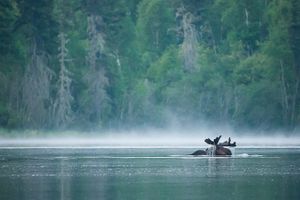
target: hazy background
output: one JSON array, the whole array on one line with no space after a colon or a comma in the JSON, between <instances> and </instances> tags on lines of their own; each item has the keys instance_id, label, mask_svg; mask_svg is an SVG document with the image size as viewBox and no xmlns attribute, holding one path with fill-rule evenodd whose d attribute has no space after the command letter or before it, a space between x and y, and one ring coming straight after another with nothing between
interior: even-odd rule
<instances>
[{"instance_id":1,"label":"hazy background","mask_svg":"<svg viewBox=\"0 0 300 200\"><path fill-rule=\"evenodd\" d=\"M300 124L300 96L299 92L300 72L300 2L295 0L286 1L278 0L124 0L75 0L71 1L63 0L1 0L0 8L0 133L3 137L16 136L23 138L46 137L51 141L51 135L74 138L79 137L89 138L96 136L109 143L120 140L120 146L126 141L134 144L161 144L202 145L205 137L214 137L221 134L225 137L239 138L238 142L248 144L249 140L240 138L250 136L261 137L272 136L273 143L294 144L298 139L277 140L277 135L282 135L292 138L298 137ZM268 143L271 139L253 139L251 143ZM94 142L86 140L86 144ZM133 140L137 136L141 139Z\"/></svg>"}]
</instances>

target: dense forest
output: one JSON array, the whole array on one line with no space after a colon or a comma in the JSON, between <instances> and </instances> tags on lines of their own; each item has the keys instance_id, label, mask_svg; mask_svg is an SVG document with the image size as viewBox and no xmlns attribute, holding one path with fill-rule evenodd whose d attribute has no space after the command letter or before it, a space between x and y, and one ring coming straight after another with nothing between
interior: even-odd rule
<instances>
[{"instance_id":1,"label":"dense forest","mask_svg":"<svg viewBox=\"0 0 300 200\"><path fill-rule=\"evenodd\" d=\"M71 0L0 0L0 127L7 129L28 129L61 130L69 129L86 130L139 127L167 127L176 124L185 125L207 123L256 130L296 130L300 126L300 1L294 0Z\"/></svg>"}]
</instances>

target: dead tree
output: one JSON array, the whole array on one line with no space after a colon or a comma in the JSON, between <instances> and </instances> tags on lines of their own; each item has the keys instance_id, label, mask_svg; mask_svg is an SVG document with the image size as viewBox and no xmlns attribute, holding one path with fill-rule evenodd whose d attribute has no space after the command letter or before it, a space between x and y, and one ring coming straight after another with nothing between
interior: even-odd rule
<instances>
[{"instance_id":1,"label":"dead tree","mask_svg":"<svg viewBox=\"0 0 300 200\"><path fill-rule=\"evenodd\" d=\"M69 40L66 37L66 33L65 35L62 31L58 36L59 41L60 43L60 47L58 48L59 52L58 56L60 68L59 75L57 83L57 91L55 99L53 105L53 122L55 127L63 127L69 124L72 120L73 116L72 117L73 113L71 106L73 99L70 88L72 81L70 77L71 74L67 68L66 63L71 60L69 59L68 58L68 50L66 46Z\"/></svg>"},{"instance_id":2,"label":"dead tree","mask_svg":"<svg viewBox=\"0 0 300 200\"><path fill-rule=\"evenodd\" d=\"M87 61L89 68L89 70L86 77L88 85L88 92L90 100L90 105L88 111L89 114L94 116L96 120L101 122L102 115L104 111L104 109L107 105L110 100L106 90L109 85L109 81L106 75L106 71L101 61L102 57L104 54L104 47L105 43L103 27L104 27L104 23L102 17L94 14L88 17L88 34L89 46L88 50Z\"/></svg>"},{"instance_id":3,"label":"dead tree","mask_svg":"<svg viewBox=\"0 0 300 200\"><path fill-rule=\"evenodd\" d=\"M178 29L179 33L183 36L183 41L181 46L183 61L183 69L189 72L193 72L197 67L198 54L197 50L198 44L198 34L195 26L193 23L194 19L195 21L195 16L191 13L186 11L184 7L180 7L177 11L176 14L176 18L179 19L179 25Z\"/></svg>"},{"instance_id":4,"label":"dead tree","mask_svg":"<svg viewBox=\"0 0 300 200\"><path fill-rule=\"evenodd\" d=\"M23 79L22 97L23 119L25 123L32 127L43 127L47 125L49 117L49 112L51 102L50 97L50 82L53 76L53 71L48 67L47 62L47 58L46 53L42 50L37 48L37 41L33 38L29 54L30 52L30 58L29 62L25 68L25 71Z\"/></svg>"}]
</instances>

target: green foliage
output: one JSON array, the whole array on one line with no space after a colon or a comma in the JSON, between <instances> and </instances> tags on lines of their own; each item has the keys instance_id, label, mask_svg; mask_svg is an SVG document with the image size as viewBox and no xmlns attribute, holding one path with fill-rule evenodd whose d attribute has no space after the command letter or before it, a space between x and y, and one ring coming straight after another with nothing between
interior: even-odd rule
<instances>
[{"instance_id":1,"label":"green foliage","mask_svg":"<svg viewBox=\"0 0 300 200\"><path fill-rule=\"evenodd\" d=\"M175 19L174 14L171 8L167 5L167 1L161 0L144 0L140 2L138 9L137 32L138 39L139 45L139 49L143 52L142 56L145 64L149 64L160 56L160 54L164 51L167 46L174 42L174 31L172 35L170 29L175 27Z\"/></svg>"},{"instance_id":2,"label":"green foliage","mask_svg":"<svg viewBox=\"0 0 300 200\"><path fill-rule=\"evenodd\" d=\"M182 76L181 62L178 55L178 50L176 46L172 46L167 49L159 59L149 67L148 72L148 77L153 81L157 83L165 83L165 84L180 80Z\"/></svg>"},{"instance_id":3,"label":"green foliage","mask_svg":"<svg viewBox=\"0 0 300 200\"><path fill-rule=\"evenodd\" d=\"M43 54L45 62L52 72L49 95L43 104L50 108L58 89L55 85L59 71L59 61L57 55L59 44L57 38L58 32L64 32L69 40L67 66L72 80L70 91L74 99L71 106L74 118L67 128L92 129L97 128L149 126L163 127L173 120L180 123L206 121L239 127L269 130L277 128L285 128L291 130L300 125L300 38L300 3L296 0L225 0L114 0L85 0L79 1L57 0L1 0L0 8L0 127L17 128L24 126L31 128L54 128L49 124L40 123L33 127L27 125L22 102L22 87L27 64L31 62L30 50L33 39L37 42L38 54ZM198 41L193 50L196 67L191 73L184 70L182 53L183 37L179 8L194 17L188 23L195 34ZM100 33L104 41L104 49L94 47L95 74L90 75L89 60L91 49L91 34L95 33ZM102 84L97 86L105 101L95 99L89 91L89 77L93 77L95 83L102 78ZM94 33L88 32L88 18L93 15L96 20ZM91 99L100 107L96 117L92 115Z\"/></svg>"},{"instance_id":4,"label":"green foliage","mask_svg":"<svg viewBox=\"0 0 300 200\"><path fill-rule=\"evenodd\" d=\"M3 55L7 55L8 52L12 50L11 46L13 45L13 36L11 33L14 27L14 23L15 23L19 15L19 10L18 10L16 2L11 0L2 0L0 4L0 39L1 37L0 50L1 56Z\"/></svg>"}]
</instances>

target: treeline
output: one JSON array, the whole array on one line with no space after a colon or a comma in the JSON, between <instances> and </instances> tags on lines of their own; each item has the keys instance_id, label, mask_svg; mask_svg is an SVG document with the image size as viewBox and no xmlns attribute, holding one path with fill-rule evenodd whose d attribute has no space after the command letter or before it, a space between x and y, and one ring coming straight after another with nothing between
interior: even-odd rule
<instances>
[{"instance_id":1,"label":"treeline","mask_svg":"<svg viewBox=\"0 0 300 200\"><path fill-rule=\"evenodd\" d=\"M50 129L83 129L124 128L145 126L162 127L177 124L208 122L240 128L252 128L260 130L289 129L294 130L300 123L300 1L293 0L74 0L0 0L0 126L5 128Z\"/></svg>"}]
</instances>

